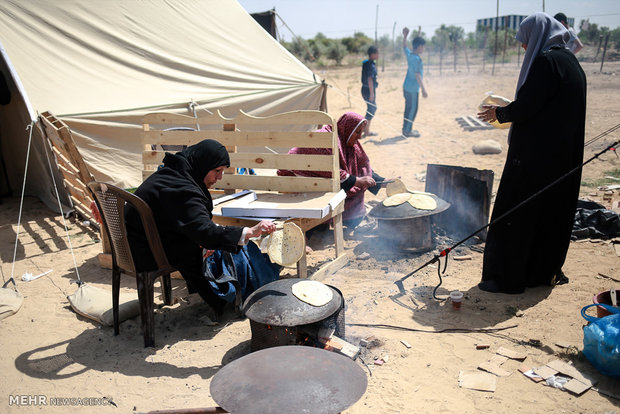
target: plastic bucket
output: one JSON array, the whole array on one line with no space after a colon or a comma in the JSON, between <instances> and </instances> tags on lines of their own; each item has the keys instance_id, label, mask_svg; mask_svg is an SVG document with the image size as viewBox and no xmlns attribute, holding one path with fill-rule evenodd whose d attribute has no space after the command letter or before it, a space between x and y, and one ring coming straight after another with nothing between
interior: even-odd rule
<instances>
[{"instance_id":1,"label":"plastic bucket","mask_svg":"<svg viewBox=\"0 0 620 414\"><path fill-rule=\"evenodd\" d=\"M593 303L596 304L600 304L600 303L612 306L611 299L610 290L604 291L594 295L593 298ZM597 318L601 318L605 316L611 315L611 313L601 306L596 306L597 314ZM616 288L616 292L620 292L620 288Z\"/></svg>"}]
</instances>

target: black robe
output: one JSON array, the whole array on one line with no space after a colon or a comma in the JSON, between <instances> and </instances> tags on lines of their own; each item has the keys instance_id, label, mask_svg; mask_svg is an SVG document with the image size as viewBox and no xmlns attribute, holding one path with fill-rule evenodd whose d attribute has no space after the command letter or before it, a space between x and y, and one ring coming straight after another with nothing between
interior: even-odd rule
<instances>
[{"instance_id":1,"label":"black robe","mask_svg":"<svg viewBox=\"0 0 620 414\"><path fill-rule=\"evenodd\" d=\"M579 165L583 162L583 155L586 103L586 77L575 56L567 49L552 49L535 57L526 80L519 90L514 102L496 111L498 122L513 122L507 157L496 198L491 221L496 219L510 209ZM528 287L550 284L555 276L559 276L567 254L580 186L581 170L579 170L489 228L484 255L482 281L494 280L503 293L521 293Z\"/></svg>"},{"instance_id":2,"label":"black robe","mask_svg":"<svg viewBox=\"0 0 620 414\"><path fill-rule=\"evenodd\" d=\"M195 156L196 160L192 164L192 157L182 155L187 151L191 151L192 147L179 154L167 153L164 159L164 167L153 174L136 190L135 194L145 201L151 208L167 258L170 264L179 270L186 281L190 292L197 292L214 308L222 307L224 303L216 297L203 274L203 261L202 248L237 252L243 228L234 226L219 226L212 222L212 201L207 188L197 177L204 176L206 172L219 166L229 164L228 158L209 162L201 162L201 157ZM126 224L133 258L139 271L147 271L156 269L156 264L150 252L142 224L136 210L128 206L125 216Z\"/></svg>"}]
</instances>

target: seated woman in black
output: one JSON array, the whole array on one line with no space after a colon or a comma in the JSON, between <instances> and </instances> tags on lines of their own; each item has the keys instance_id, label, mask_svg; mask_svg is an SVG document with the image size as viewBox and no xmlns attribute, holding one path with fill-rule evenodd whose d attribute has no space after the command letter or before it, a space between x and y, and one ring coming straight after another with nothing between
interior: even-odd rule
<instances>
[{"instance_id":1,"label":"seated woman in black","mask_svg":"<svg viewBox=\"0 0 620 414\"><path fill-rule=\"evenodd\" d=\"M272 233L275 229L275 224L263 220L253 227L219 226L212 221L212 200L208 189L221 179L223 171L230 165L229 155L224 146L213 140L204 140L175 154L167 153L163 161L163 166L139 186L135 193L149 205L152 210L167 258L171 265L178 269L187 283L190 293L197 292L217 313L221 313L227 302L239 302L262 285L278 279L281 267L270 262L267 256L262 254L254 243L248 243L250 238ZM126 211L125 218L133 257L139 271L147 271L157 268L150 252L142 224L137 211L129 206Z\"/></svg>"}]
</instances>

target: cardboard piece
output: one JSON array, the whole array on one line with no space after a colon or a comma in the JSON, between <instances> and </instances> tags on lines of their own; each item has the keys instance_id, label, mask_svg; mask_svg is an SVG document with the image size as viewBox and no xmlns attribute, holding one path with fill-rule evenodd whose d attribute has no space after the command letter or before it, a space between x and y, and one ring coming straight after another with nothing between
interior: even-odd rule
<instances>
[{"instance_id":1,"label":"cardboard piece","mask_svg":"<svg viewBox=\"0 0 620 414\"><path fill-rule=\"evenodd\" d=\"M558 373L558 371L545 365L545 366L540 367L534 369L534 372L542 378L546 380L548 378Z\"/></svg>"},{"instance_id":2,"label":"cardboard piece","mask_svg":"<svg viewBox=\"0 0 620 414\"><path fill-rule=\"evenodd\" d=\"M477 368L486 371L497 376L504 377L510 376L511 374L512 373L502 368L498 365L494 364L490 362L482 362Z\"/></svg>"},{"instance_id":3,"label":"cardboard piece","mask_svg":"<svg viewBox=\"0 0 620 414\"><path fill-rule=\"evenodd\" d=\"M546 364L548 367L552 368L565 375L576 379L581 382L590 386L594 385L593 382L583 376L575 367L571 365L566 362L559 360L554 360Z\"/></svg>"},{"instance_id":4,"label":"cardboard piece","mask_svg":"<svg viewBox=\"0 0 620 414\"><path fill-rule=\"evenodd\" d=\"M496 381L497 377L494 375L489 373L478 371L460 371L459 376L459 387L464 388L477 390L482 391L490 392L494 392L496 388Z\"/></svg>"},{"instance_id":5,"label":"cardboard piece","mask_svg":"<svg viewBox=\"0 0 620 414\"><path fill-rule=\"evenodd\" d=\"M489 361L491 364L499 366L501 365L508 360L508 358L504 356L495 354L497 355L493 355Z\"/></svg>"},{"instance_id":6,"label":"cardboard piece","mask_svg":"<svg viewBox=\"0 0 620 414\"><path fill-rule=\"evenodd\" d=\"M592 385L585 384L582 382L574 378L564 385L564 389L565 389L577 395L579 395L583 393L588 390L591 386Z\"/></svg>"},{"instance_id":7,"label":"cardboard piece","mask_svg":"<svg viewBox=\"0 0 620 414\"><path fill-rule=\"evenodd\" d=\"M497 354L505 356L511 359L520 360L525 360L528 356L523 352L518 351L510 349L504 347L500 347L496 352Z\"/></svg>"}]
</instances>

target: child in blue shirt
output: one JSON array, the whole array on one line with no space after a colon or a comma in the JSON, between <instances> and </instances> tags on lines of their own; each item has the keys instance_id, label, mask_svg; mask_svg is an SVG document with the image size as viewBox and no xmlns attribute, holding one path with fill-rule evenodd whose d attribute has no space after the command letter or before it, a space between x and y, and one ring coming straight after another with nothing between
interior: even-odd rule
<instances>
[{"instance_id":1,"label":"child in blue shirt","mask_svg":"<svg viewBox=\"0 0 620 414\"><path fill-rule=\"evenodd\" d=\"M373 136L377 134L370 131L370 124L375 114L377 108L376 103L376 89L378 85L377 78L377 71L375 62L378 58L379 54L378 50L376 46L370 46L368 50L368 59L364 60L362 64L362 86L361 93L367 105L367 108L365 118L367 121L363 136Z\"/></svg>"},{"instance_id":2,"label":"child in blue shirt","mask_svg":"<svg viewBox=\"0 0 620 414\"><path fill-rule=\"evenodd\" d=\"M415 37L412 42L412 51L407 46L407 38L409 30L406 26L403 30L403 46L408 65L407 74L403 86L403 90L405 101L404 119L403 123L402 134L406 137L420 137L420 132L411 129L418 110L418 98L420 88L425 99L428 96L422 80L423 76L423 64L420 56L424 49L425 40L421 37Z\"/></svg>"}]
</instances>

